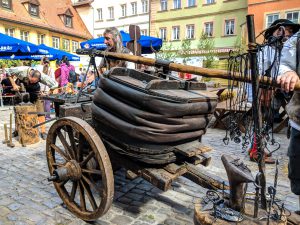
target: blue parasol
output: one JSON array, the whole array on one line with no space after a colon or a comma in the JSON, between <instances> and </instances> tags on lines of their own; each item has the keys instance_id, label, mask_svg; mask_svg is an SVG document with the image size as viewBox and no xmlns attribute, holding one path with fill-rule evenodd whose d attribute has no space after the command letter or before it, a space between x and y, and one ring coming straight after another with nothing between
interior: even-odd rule
<instances>
[{"instance_id":1,"label":"blue parasol","mask_svg":"<svg viewBox=\"0 0 300 225\"><path fill-rule=\"evenodd\" d=\"M44 56L48 57L49 60L61 60L63 56L67 56L69 61L80 61L80 57L76 55L63 51L58 49L52 48L43 44L36 46L39 48L39 52L43 52L47 54L42 54L38 53L34 54L18 55L13 54L10 56L5 56L1 57L0 55L0 58L6 59L17 60L41 60Z\"/></svg>"},{"instance_id":2,"label":"blue parasol","mask_svg":"<svg viewBox=\"0 0 300 225\"><path fill-rule=\"evenodd\" d=\"M154 37L141 35L141 39L137 42L140 43L142 47L142 54L154 53L153 52L153 48L155 51L159 51L162 46L162 39ZM106 49L106 45L104 43L104 37L100 37L100 38L93 39L83 42L80 43L81 48L95 48L99 50L104 50ZM131 41L130 35L127 33L123 31L120 31L120 33L122 37L123 45L126 46L127 42L130 41Z\"/></svg>"},{"instance_id":3,"label":"blue parasol","mask_svg":"<svg viewBox=\"0 0 300 225\"><path fill-rule=\"evenodd\" d=\"M7 56L13 54L17 55L34 54L48 54L48 51L44 49L39 48L37 45L18 39L4 34L0 33L0 56Z\"/></svg>"}]
</instances>

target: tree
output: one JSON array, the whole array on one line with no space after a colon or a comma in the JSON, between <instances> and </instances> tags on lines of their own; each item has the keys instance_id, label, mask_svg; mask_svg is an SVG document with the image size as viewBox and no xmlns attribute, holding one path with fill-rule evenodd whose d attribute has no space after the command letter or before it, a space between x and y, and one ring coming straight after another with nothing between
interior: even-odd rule
<instances>
[{"instance_id":1,"label":"tree","mask_svg":"<svg viewBox=\"0 0 300 225\"><path fill-rule=\"evenodd\" d=\"M191 40L187 39L186 39L181 42L181 50L179 52L180 55L183 59L183 64L185 64L191 60L190 55L191 57Z\"/></svg>"},{"instance_id":2,"label":"tree","mask_svg":"<svg viewBox=\"0 0 300 225\"><path fill-rule=\"evenodd\" d=\"M211 68L214 60L215 55L214 55L215 53L213 52L215 43L213 38L208 37L208 35L203 32L202 32L201 36L198 42L198 46L197 46L199 50L203 50L204 54L204 56L205 62L204 67L209 68Z\"/></svg>"},{"instance_id":3,"label":"tree","mask_svg":"<svg viewBox=\"0 0 300 225\"><path fill-rule=\"evenodd\" d=\"M164 42L162 47L161 49L157 54L157 58L165 60L169 60L170 61L174 60L177 56L178 55L177 53L178 49L173 47L172 43L170 42Z\"/></svg>"}]
</instances>

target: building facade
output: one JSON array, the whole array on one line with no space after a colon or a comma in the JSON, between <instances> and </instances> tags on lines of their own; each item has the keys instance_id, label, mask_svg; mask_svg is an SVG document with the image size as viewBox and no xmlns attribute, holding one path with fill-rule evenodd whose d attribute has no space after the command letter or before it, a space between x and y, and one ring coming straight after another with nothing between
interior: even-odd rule
<instances>
[{"instance_id":1,"label":"building facade","mask_svg":"<svg viewBox=\"0 0 300 225\"><path fill-rule=\"evenodd\" d=\"M111 27L115 27L126 32L130 31L129 30L129 25L139 25L142 35L149 35L149 0L134 0L130 1L126 0L102 1L98 0L91 3L87 0L73 0L73 6L75 6L77 10L80 14L82 18L86 23L94 37L101 37L105 29Z\"/></svg>"},{"instance_id":2,"label":"building facade","mask_svg":"<svg viewBox=\"0 0 300 225\"><path fill-rule=\"evenodd\" d=\"M300 1L294 0L271 0L267 1L263 0L248 0L248 13L254 15L255 29L256 35L260 34L264 30L270 26L275 20L280 19L288 19L296 23L300 23ZM263 36L260 36L258 41L263 41Z\"/></svg>"},{"instance_id":3,"label":"building facade","mask_svg":"<svg viewBox=\"0 0 300 225\"><path fill-rule=\"evenodd\" d=\"M214 51L218 54L227 54L230 50L234 49L241 36L242 26L245 24L247 11L247 0L151 0L150 21L151 26L150 33L151 35L159 37L166 41L172 43L173 48L180 48L181 42L186 39L191 40L191 45L192 53L196 55L202 53L197 50L200 37L205 34L207 38L214 40Z\"/></svg>"},{"instance_id":4,"label":"building facade","mask_svg":"<svg viewBox=\"0 0 300 225\"><path fill-rule=\"evenodd\" d=\"M17 0L0 0L0 32L35 44L45 44L45 45L70 52L75 52L78 47L79 49L79 43L88 39L93 38L78 13L72 5L71 0L67 0L63 1L59 0Z\"/></svg>"}]
</instances>

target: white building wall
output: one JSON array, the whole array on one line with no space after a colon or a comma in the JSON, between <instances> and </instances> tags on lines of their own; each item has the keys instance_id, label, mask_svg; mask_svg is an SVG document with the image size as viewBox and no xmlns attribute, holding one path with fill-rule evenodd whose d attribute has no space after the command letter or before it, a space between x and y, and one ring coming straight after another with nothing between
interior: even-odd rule
<instances>
[{"instance_id":1,"label":"white building wall","mask_svg":"<svg viewBox=\"0 0 300 225\"><path fill-rule=\"evenodd\" d=\"M140 29L146 31L146 35L149 35L149 12L150 4L149 0L147 0L148 6L147 12L143 12L142 7L142 2L146 0L112 0L108 1L100 0L95 0L92 4L94 11L94 33L93 31L94 37L98 37L103 35L104 30L109 27L115 27L126 32L129 32L129 25L133 24L134 25L139 25ZM136 2L137 8L137 14L135 15L132 14L132 3ZM114 18L110 20L109 11L109 7L113 7L114 11ZM126 4L126 16L122 17L122 10L121 5ZM102 20L99 20L98 13L98 9L102 9Z\"/></svg>"}]
</instances>

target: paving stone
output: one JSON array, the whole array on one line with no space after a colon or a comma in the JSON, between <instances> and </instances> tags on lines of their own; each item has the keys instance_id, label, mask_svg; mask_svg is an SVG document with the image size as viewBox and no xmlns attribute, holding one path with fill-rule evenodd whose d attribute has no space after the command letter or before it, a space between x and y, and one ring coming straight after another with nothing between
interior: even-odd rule
<instances>
[{"instance_id":1,"label":"paving stone","mask_svg":"<svg viewBox=\"0 0 300 225\"><path fill-rule=\"evenodd\" d=\"M131 218L127 216L118 215L114 217L110 222L111 222L117 225L124 225L129 224L133 221L132 220Z\"/></svg>"},{"instance_id":2,"label":"paving stone","mask_svg":"<svg viewBox=\"0 0 300 225\"><path fill-rule=\"evenodd\" d=\"M0 217L1 217L5 218L11 211L6 207L4 206L0 206Z\"/></svg>"},{"instance_id":3,"label":"paving stone","mask_svg":"<svg viewBox=\"0 0 300 225\"><path fill-rule=\"evenodd\" d=\"M17 203L12 203L14 204L11 204L7 207L11 210L14 211L20 208L22 205L21 205Z\"/></svg>"}]
</instances>

